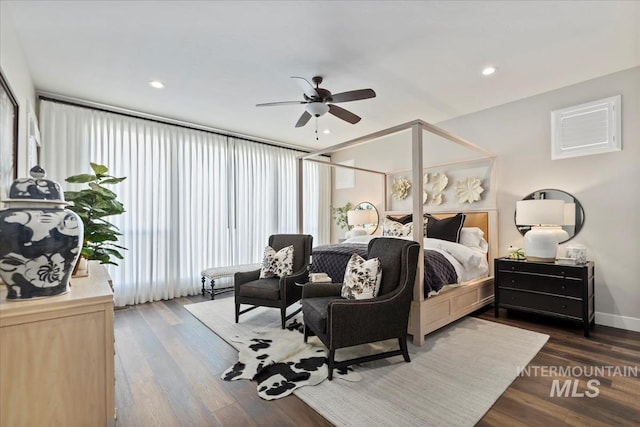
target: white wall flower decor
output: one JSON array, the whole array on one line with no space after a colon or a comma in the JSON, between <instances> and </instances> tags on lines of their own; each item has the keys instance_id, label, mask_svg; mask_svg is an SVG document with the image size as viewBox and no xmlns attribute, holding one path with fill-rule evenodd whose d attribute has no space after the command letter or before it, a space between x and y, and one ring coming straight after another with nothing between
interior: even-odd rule
<instances>
[{"instance_id":1,"label":"white wall flower decor","mask_svg":"<svg viewBox=\"0 0 640 427\"><path fill-rule=\"evenodd\" d=\"M425 173L423 177L423 185L426 186L428 184L429 180L429 173Z\"/></svg>"},{"instance_id":2,"label":"white wall flower decor","mask_svg":"<svg viewBox=\"0 0 640 427\"><path fill-rule=\"evenodd\" d=\"M423 204L426 204L429 196L428 197L428 192L424 190L423 191Z\"/></svg>"},{"instance_id":3,"label":"white wall flower decor","mask_svg":"<svg viewBox=\"0 0 640 427\"><path fill-rule=\"evenodd\" d=\"M432 175L432 181L431 186L433 191L436 192L440 192L444 190L447 186L448 184L448 178L446 174L442 172L439 172L439 173Z\"/></svg>"},{"instance_id":4,"label":"white wall flower decor","mask_svg":"<svg viewBox=\"0 0 640 427\"><path fill-rule=\"evenodd\" d=\"M442 204L443 200L443 194L441 193L437 193L439 194L435 194L431 199L430 205L438 205Z\"/></svg>"},{"instance_id":5,"label":"white wall flower decor","mask_svg":"<svg viewBox=\"0 0 640 427\"><path fill-rule=\"evenodd\" d=\"M411 187L411 183L405 178L400 178L393 181L392 188L392 196L400 200L405 200L408 196L409 190Z\"/></svg>"},{"instance_id":6,"label":"white wall flower decor","mask_svg":"<svg viewBox=\"0 0 640 427\"><path fill-rule=\"evenodd\" d=\"M464 180L458 180L456 184L456 195L459 202L464 203L472 203L481 199L480 195L484 190L481 184L480 179L476 178L467 178Z\"/></svg>"}]
</instances>

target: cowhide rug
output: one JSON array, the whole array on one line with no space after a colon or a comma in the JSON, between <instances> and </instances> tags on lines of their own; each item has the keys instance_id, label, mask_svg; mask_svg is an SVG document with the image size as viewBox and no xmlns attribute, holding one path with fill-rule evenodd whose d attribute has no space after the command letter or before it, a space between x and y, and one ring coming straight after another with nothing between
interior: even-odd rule
<instances>
[{"instance_id":1,"label":"cowhide rug","mask_svg":"<svg viewBox=\"0 0 640 427\"><path fill-rule=\"evenodd\" d=\"M290 394L299 387L317 385L328 377L327 360L328 351L316 337L310 337L307 344L303 341L303 324L294 318L286 325L286 329L274 328L253 331L254 336L244 337L236 336L231 339L239 350L239 360L222 374L221 378L228 381L242 379L256 380L258 396L266 400L272 400L284 397ZM334 370L334 380L360 381L361 376L351 368L344 370Z\"/></svg>"}]
</instances>

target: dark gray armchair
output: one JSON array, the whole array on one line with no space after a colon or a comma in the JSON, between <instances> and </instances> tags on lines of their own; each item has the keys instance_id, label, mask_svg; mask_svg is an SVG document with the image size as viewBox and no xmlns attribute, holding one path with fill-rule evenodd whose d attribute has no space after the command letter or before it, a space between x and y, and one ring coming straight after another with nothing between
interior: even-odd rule
<instances>
[{"instance_id":1,"label":"dark gray armchair","mask_svg":"<svg viewBox=\"0 0 640 427\"><path fill-rule=\"evenodd\" d=\"M287 246L293 245L293 271L291 275L279 278L277 277L260 279L260 270L239 273L235 273L234 278L235 300L235 322L238 323L240 315L260 306L280 308L282 326L284 330L286 320L300 312L300 308L287 316L286 313L287 307L300 300L303 288L295 283L305 284L308 280L308 273L313 239L312 235L292 234L279 234L269 236L269 246L277 251ZM241 304L248 304L252 306L241 311L240 308Z\"/></svg>"},{"instance_id":2,"label":"dark gray armchair","mask_svg":"<svg viewBox=\"0 0 640 427\"><path fill-rule=\"evenodd\" d=\"M356 363L361 363L397 355L403 355L405 361L410 362L407 346L407 332L409 315L420 247L416 242L401 239L387 238L377 238L370 241L368 248L368 259L379 257L382 267L382 279L378 296L372 299L358 300L340 298L342 284L308 284L303 288L302 305L305 328L304 339L306 343L309 335L316 335L329 350L328 377L331 381L334 368L343 368ZM382 341L394 338L398 339L399 349L348 360L335 362L335 349L367 343Z\"/></svg>"}]
</instances>

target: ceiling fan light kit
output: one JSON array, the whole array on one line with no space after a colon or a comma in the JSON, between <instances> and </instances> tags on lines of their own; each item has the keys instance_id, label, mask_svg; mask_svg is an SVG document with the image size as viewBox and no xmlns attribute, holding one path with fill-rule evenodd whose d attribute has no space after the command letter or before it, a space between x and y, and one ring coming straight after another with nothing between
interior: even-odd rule
<instances>
[{"instance_id":1,"label":"ceiling fan light kit","mask_svg":"<svg viewBox=\"0 0 640 427\"><path fill-rule=\"evenodd\" d=\"M307 104L305 108L307 112L309 112L312 116L317 117L319 117L325 114L329 111L329 107L328 105L321 102L312 102Z\"/></svg>"},{"instance_id":2,"label":"ceiling fan light kit","mask_svg":"<svg viewBox=\"0 0 640 427\"><path fill-rule=\"evenodd\" d=\"M319 117L327 113L327 112L349 123L354 124L362 120L359 116L343 108L339 107L334 104L372 98L376 96L374 89L362 89L332 94L329 90L319 87L323 80L322 76L315 76L312 80L315 86L303 77L290 77L295 80L303 91L303 101L292 101L276 102L257 104L257 106L273 106L282 105L305 104L305 110L296 123L295 127L303 127L313 117Z\"/></svg>"}]
</instances>

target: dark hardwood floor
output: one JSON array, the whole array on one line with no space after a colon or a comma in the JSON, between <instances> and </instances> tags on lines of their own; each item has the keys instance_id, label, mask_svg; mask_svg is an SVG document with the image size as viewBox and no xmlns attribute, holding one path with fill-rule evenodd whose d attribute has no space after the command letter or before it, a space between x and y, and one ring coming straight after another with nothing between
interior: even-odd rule
<instances>
[{"instance_id":1,"label":"dark hardwood floor","mask_svg":"<svg viewBox=\"0 0 640 427\"><path fill-rule=\"evenodd\" d=\"M116 398L118 426L328 426L332 425L295 396L268 402L257 397L255 383L244 381L225 382L220 379L220 374L237 360L237 352L184 309L182 305L209 300L208 297L195 296L134 306L116 311L115 322L116 350ZM608 375L594 378L600 382L597 397L550 397L553 379L570 380L575 378L537 375L530 369L530 375L519 376L485 415L477 426L640 426L640 378ZM495 319L491 309L474 315L481 318L547 334L551 337L529 366L534 367L575 367L585 369L590 366L640 367L640 333L599 326L592 331L591 338L583 338L580 324L561 322L540 317L502 311L500 319ZM580 376L576 393L593 392L587 385L588 377ZM233 298L232 293L226 293L216 298Z\"/></svg>"}]
</instances>

